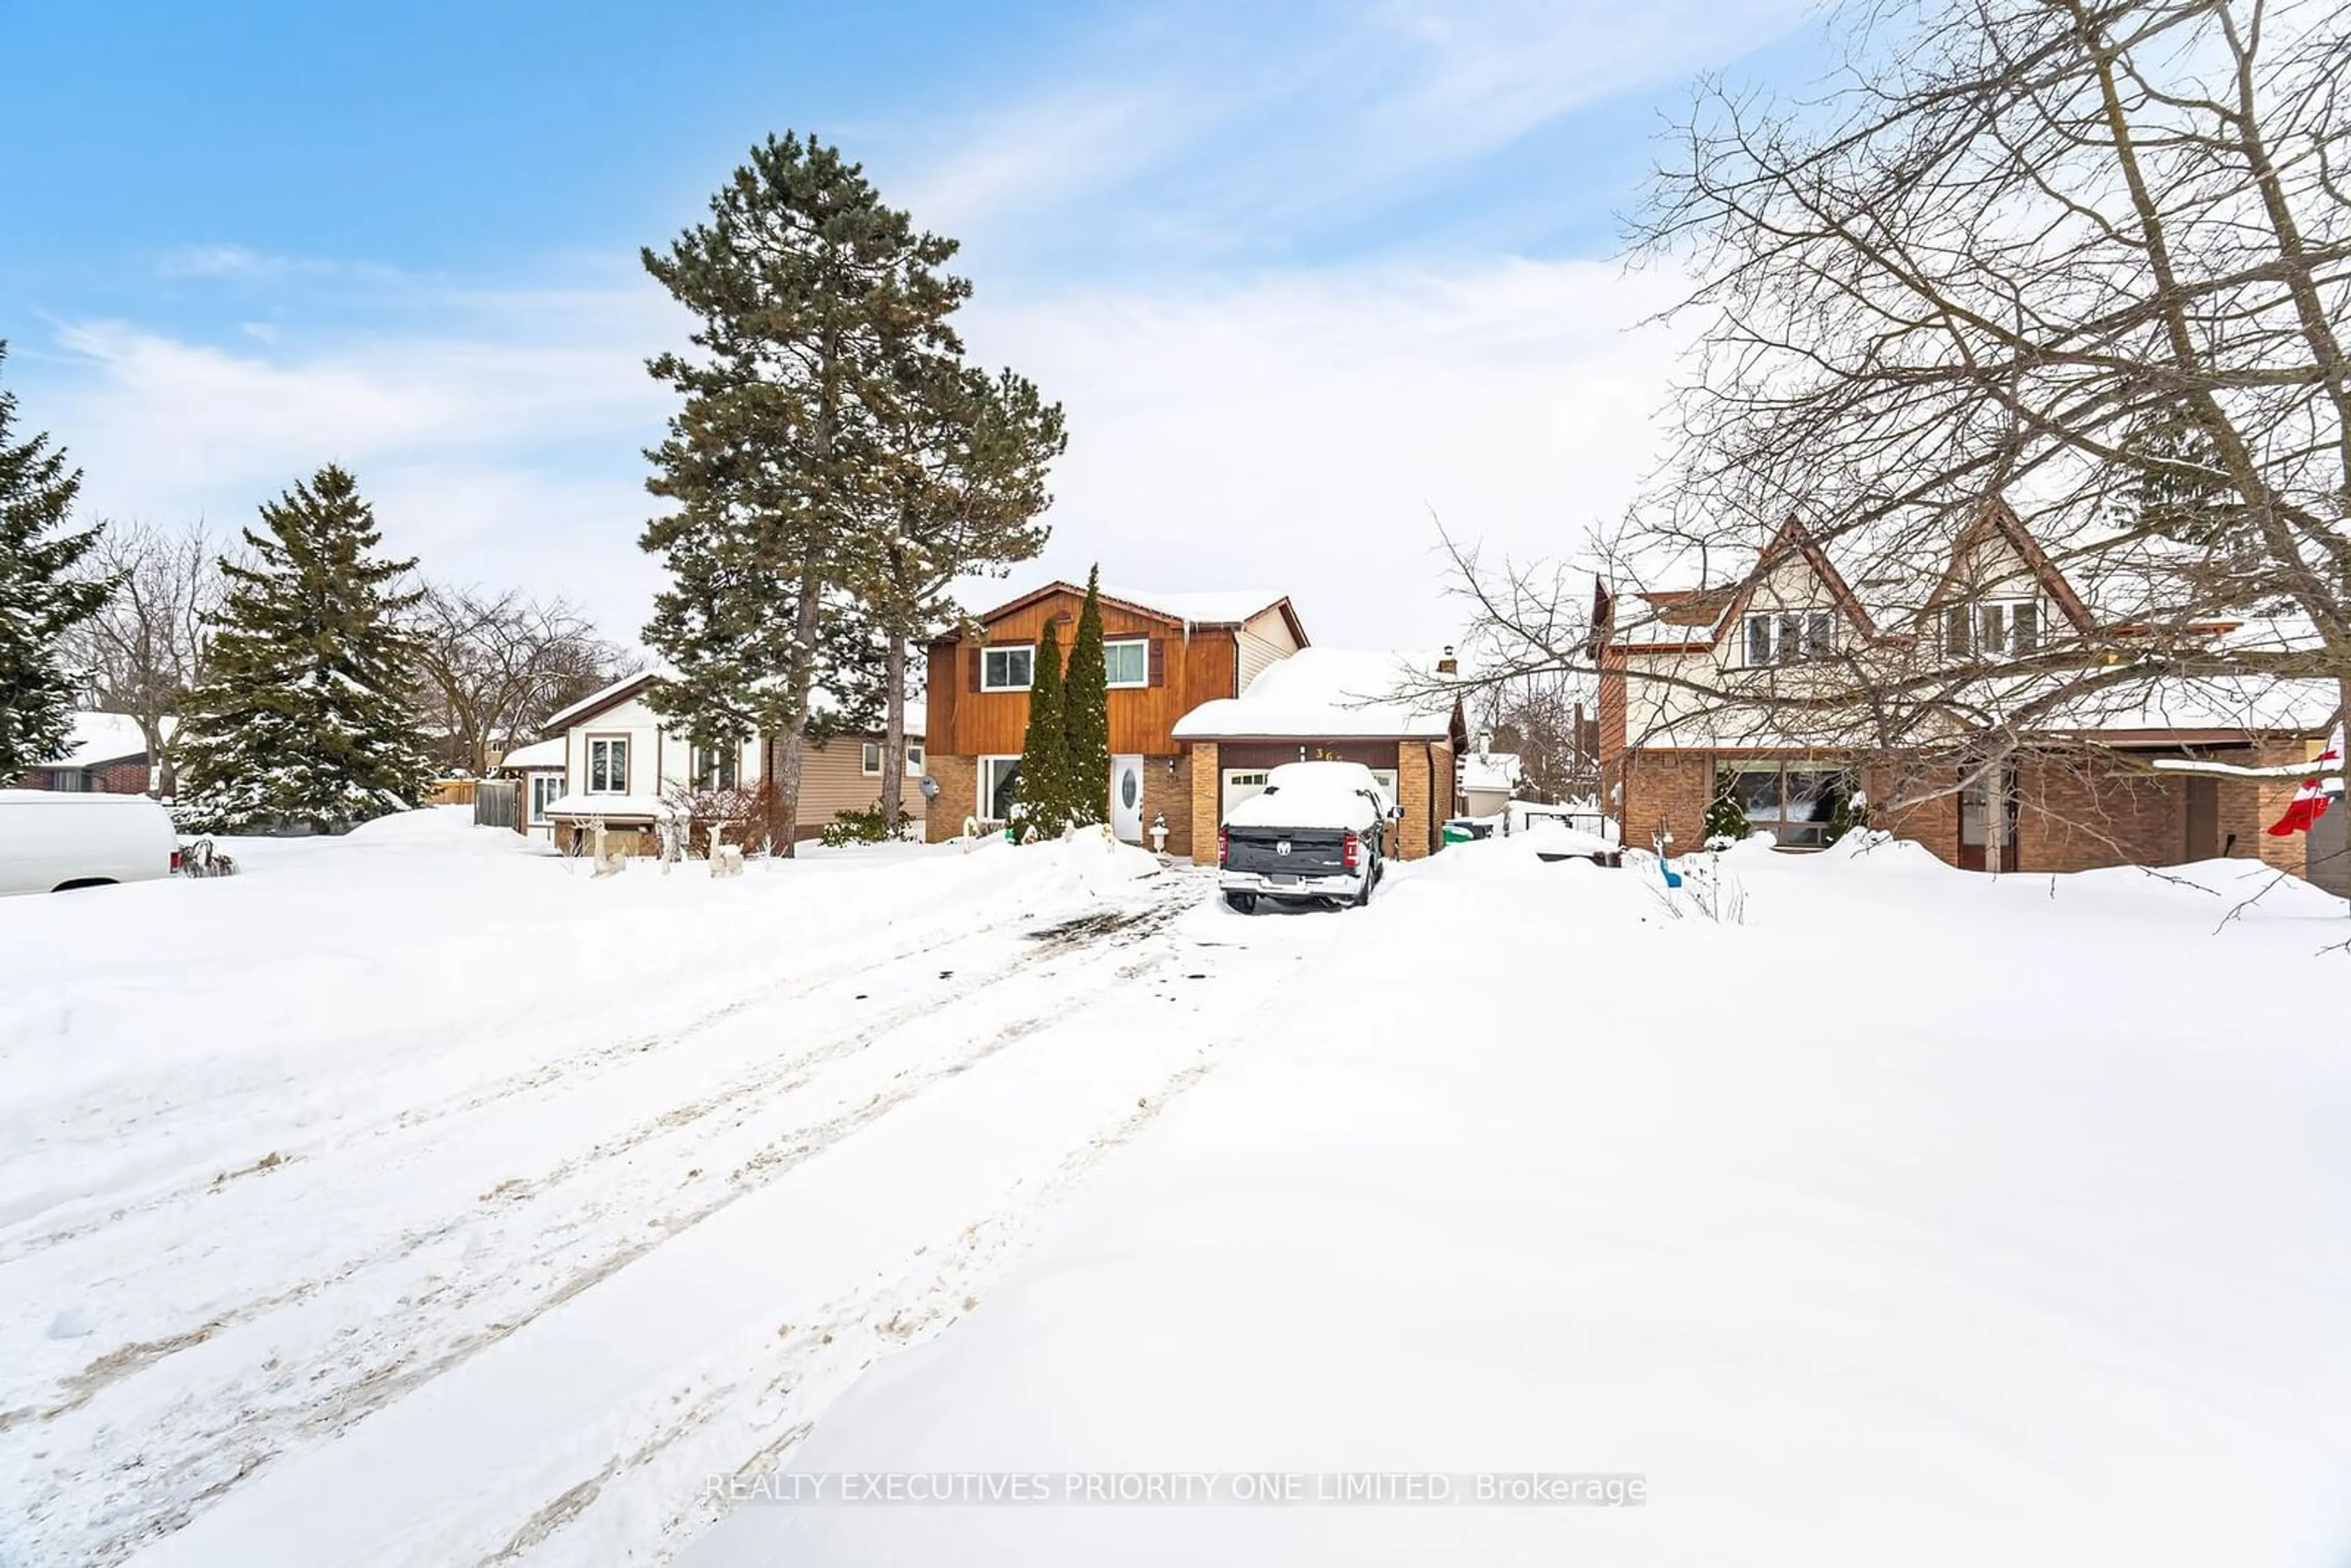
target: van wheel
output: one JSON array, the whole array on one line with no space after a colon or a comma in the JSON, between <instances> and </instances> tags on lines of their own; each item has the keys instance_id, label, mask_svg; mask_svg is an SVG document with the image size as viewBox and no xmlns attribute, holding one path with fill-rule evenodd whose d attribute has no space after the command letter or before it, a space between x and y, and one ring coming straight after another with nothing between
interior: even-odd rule
<instances>
[{"instance_id":1,"label":"van wheel","mask_svg":"<svg viewBox=\"0 0 2351 1568\"><path fill-rule=\"evenodd\" d=\"M1243 891L1228 891L1223 894L1226 904L1236 912L1245 915L1253 914L1257 906L1258 895L1254 893Z\"/></svg>"}]
</instances>

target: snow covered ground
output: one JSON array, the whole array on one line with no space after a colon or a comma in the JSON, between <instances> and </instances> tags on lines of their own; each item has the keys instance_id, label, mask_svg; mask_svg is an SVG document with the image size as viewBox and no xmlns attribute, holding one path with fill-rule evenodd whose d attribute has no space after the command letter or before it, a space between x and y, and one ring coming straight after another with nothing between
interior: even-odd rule
<instances>
[{"instance_id":1,"label":"snow covered ground","mask_svg":"<svg viewBox=\"0 0 2351 1568\"><path fill-rule=\"evenodd\" d=\"M1251 920L1217 906L1207 876L1099 845L841 851L720 881L640 865L611 881L444 814L416 814L337 841L241 846L247 875L0 903L0 1563L310 1564L1375 1562L2337 1563L2351 1540L2351 1060L2331 1019L2351 930L2339 903L2290 882L2227 919L2268 878L2225 862L2176 876L1969 877L1902 846L1799 859L1742 848L1668 902L1653 872L1538 862L1529 840L1479 841L1395 873L1368 910ZM789 1471L1614 1471L1646 1476L1641 1509L730 1507L713 1489Z\"/></svg>"}]
</instances>

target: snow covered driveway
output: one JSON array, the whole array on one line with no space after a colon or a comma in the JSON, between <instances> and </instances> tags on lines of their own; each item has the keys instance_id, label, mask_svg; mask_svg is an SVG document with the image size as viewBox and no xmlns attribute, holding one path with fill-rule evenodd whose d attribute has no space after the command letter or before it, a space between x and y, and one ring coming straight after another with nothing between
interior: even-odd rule
<instances>
[{"instance_id":1,"label":"snow covered driveway","mask_svg":"<svg viewBox=\"0 0 2351 1568\"><path fill-rule=\"evenodd\" d=\"M1095 1162L1197 1076L1298 950L1332 941L1341 921L1239 922L1207 905L1208 881L1103 845L825 855L725 881L639 866L612 881L423 813L334 843L257 846L248 875L0 907L0 1563L647 1562L711 1521L694 1509L702 1480L783 1451L862 1365L963 1313L1004 1257ZM1236 930L1276 962L1223 963Z\"/></svg>"}]
</instances>

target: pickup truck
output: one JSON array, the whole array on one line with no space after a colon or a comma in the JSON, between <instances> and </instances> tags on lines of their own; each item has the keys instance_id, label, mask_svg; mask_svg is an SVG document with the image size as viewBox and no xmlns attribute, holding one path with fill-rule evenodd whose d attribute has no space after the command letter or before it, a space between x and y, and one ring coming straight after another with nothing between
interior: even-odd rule
<instances>
[{"instance_id":1,"label":"pickup truck","mask_svg":"<svg viewBox=\"0 0 2351 1568\"><path fill-rule=\"evenodd\" d=\"M1287 764L1271 769L1264 790L1229 810L1218 837L1219 886L1227 904L1242 913L1253 913L1260 898L1326 904L1368 903L1382 873L1382 841L1385 824L1400 816L1366 767L1357 763L1321 761Z\"/></svg>"}]
</instances>

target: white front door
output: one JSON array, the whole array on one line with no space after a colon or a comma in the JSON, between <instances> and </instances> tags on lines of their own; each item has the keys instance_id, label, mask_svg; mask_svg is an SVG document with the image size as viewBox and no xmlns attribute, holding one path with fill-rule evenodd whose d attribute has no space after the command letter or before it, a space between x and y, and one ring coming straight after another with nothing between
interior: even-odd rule
<instances>
[{"instance_id":1,"label":"white front door","mask_svg":"<svg viewBox=\"0 0 2351 1568\"><path fill-rule=\"evenodd\" d=\"M1143 839L1143 821L1142 817L1144 758L1137 756L1113 757L1111 773L1111 821L1115 836L1124 841L1140 843Z\"/></svg>"}]
</instances>

